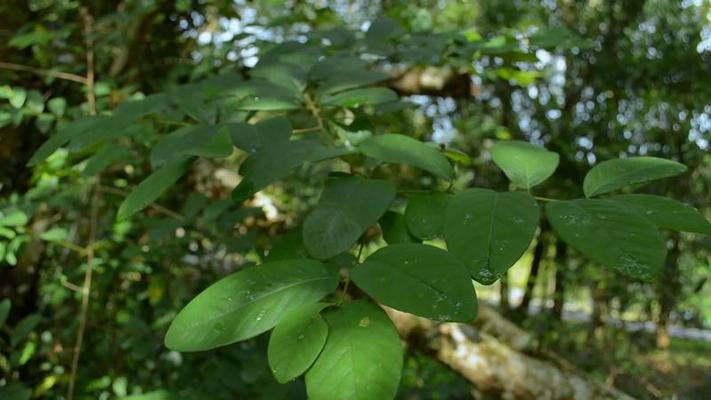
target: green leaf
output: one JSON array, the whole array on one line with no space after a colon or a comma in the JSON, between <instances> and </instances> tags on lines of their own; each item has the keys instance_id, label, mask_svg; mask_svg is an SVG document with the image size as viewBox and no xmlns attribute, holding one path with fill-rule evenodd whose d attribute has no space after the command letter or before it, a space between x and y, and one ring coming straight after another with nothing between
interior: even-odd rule
<instances>
[{"instance_id":1,"label":"green leaf","mask_svg":"<svg viewBox=\"0 0 711 400\"><path fill-rule=\"evenodd\" d=\"M305 250L301 226L290 230L272 241L267 255L264 261L275 261L289 259L296 259L309 258L308 252Z\"/></svg>"},{"instance_id":2,"label":"green leaf","mask_svg":"<svg viewBox=\"0 0 711 400\"><path fill-rule=\"evenodd\" d=\"M229 156L233 151L233 147L230 136L227 130L218 125L199 124L178 129L167 136L155 145L151 153L151 163L153 167L157 167L169 161L186 156L195 156L209 158L223 158Z\"/></svg>"},{"instance_id":3,"label":"green leaf","mask_svg":"<svg viewBox=\"0 0 711 400\"><path fill-rule=\"evenodd\" d=\"M293 169L307 162L315 162L338 157L352 152L348 149L342 148L330 148L313 139L304 139L302 140L291 140L283 142L276 142L262 150L249 156L240 166L239 173L243 176L243 180L233 193L233 200L242 201L270 184L289 175Z\"/></svg>"},{"instance_id":4,"label":"green leaf","mask_svg":"<svg viewBox=\"0 0 711 400\"><path fill-rule=\"evenodd\" d=\"M454 172L446 157L436 149L408 136L397 134L384 134L386 135L374 136L362 142L358 147L367 156L382 161L390 163L401 163L411 165L425 170L443 179L450 180L453 178Z\"/></svg>"},{"instance_id":5,"label":"green leaf","mask_svg":"<svg viewBox=\"0 0 711 400\"><path fill-rule=\"evenodd\" d=\"M0 327L1 329L7 319L8 316L11 309L11 303L10 299L5 299L1 301L0 302Z\"/></svg>"},{"instance_id":6,"label":"green leaf","mask_svg":"<svg viewBox=\"0 0 711 400\"><path fill-rule=\"evenodd\" d=\"M647 219L657 226L680 231L693 232L711 234L711 225L698 210L688 205L666 197L646 194L628 194L613 196L612 199L624 202L634 207Z\"/></svg>"},{"instance_id":7,"label":"green leaf","mask_svg":"<svg viewBox=\"0 0 711 400\"><path fill-rule=\"evenodd\" d=\"M12 331L10 338L11 345L14 347L18 344L30 334L35 328L41 320L41 316L38 314L31 314L19 321Z\"/></svg>"},{"instance_id":8,"label":"green leaf","mask_svg":"<svg viewBox=\"0 0 711 400\"><path fill-rule=\"evenodd\" d=\"M454 195L446 212L444 227L444 237L450 252L466 263L474 279L485 284L491 284L501 277L523 254L528 248L535 235L539 217L539 208L535 201L527 192L506 192L500 193L485 189L468 189Z\"/></svg>"},{"instance_id":9,"label":"green leaf","mask_svg":"<svg viewBox=\"0 0 711 400\"><path fill-rule=\"evenodd\" d=\"M399 336L391 321L382 309L364 300L359 300L347 304L341 308L324 314L329 330L329 335L325 346L320 355L305 377L308 395L311 400L330 400L337 399L360 400L384 400L394 398L398 388L403 364L403 352Z\"/></svg>"},{"instance_id":10,"label":"green leaf","mask_svg":"<svg viewBox=\"0 0 711 400\"><path fill-rule=\"evenodd\" d=\"M43 240L52 242L53 241L58 241L67 239L68 234L67 230L63 228L58 227L54 227L44 232L39 236Z\"/></svg>"},{"instance_id":11,"label":"green leaf","mask_svg":"<svg viewBox=\"0 0 711 400\"><path fill-rule=\"evenodd\" d=\"M85 118L67 124L59 129L57 133L53 135L37 149L26 165L33 166L44 160L55 152L56 150L65 145L71 140L83 134L92 128L96 124L105 117L94 117L90 118Z\"/></svg>"},{"instance_id":12,"label":"green leaf","mask_svg":"<svg viewBox=\"0 0 711 400\"><path fill-rule=\"evenodd\" d=\"M238 105L236 109L251 111L266 111L289 110L294 110L304 108L304 106L296 99L289 97L277 97L255 96L244 98Z\"/></svg>"},{"instance_id":13,"label":"green leaf","mask_svg":"<svg viewBox=\"0 0 711 400\"><path fill-rule=\"evenodd\" d=\"M541 183L547 179L553 174L559 163L559 154L548 151L541 147L526 142L518 141L499 141L492 147L491 152L494 163L501 168L509 179L516 185L525 189L528 189Z\"/></svg>"},{"instance_id":14,"label":"green leaf","mask_svg":"<svg viewBox=\"0 0 711 400\"><path fill-rule=\"evenodd\" d=\"M385 247L372 254L362 265L355 268L351 274L354 283L369 295L379 302L399 310L431 319L443 321L472 321L476 316L477 306L476 293L465 265L446 251L425 244L398 244Z\"/></svg>"},{"instance_id":15,"label":"green leaf","mask_svg":"<svg viewBox=\"0 0 711 400\"><path fill-rule=\"evenodd\" d=\"M300 306L317 302L336 288L338 281L337 276L330 272L319 262L312 260L286 260L259 265L236 272L218 281L203 291L181 310L170 326L165 338L165 343L168 348L182 352L208 350L254 337L274 327L286 314Z\"/></svg>"},{"instance_id":16,"label":"green leaf","mask_svg":"<svg viewBox=\"0 0 711 400\"><path fill-rule=\"evenodd\" d=\"M83 171L82 172L84 176L94 176L101 172L113 164L123 160L129 159L131 152L124 147L108 144L100 149L92 156L88 159Z\"/></svg>"},{"instance_id":17,"label":"green leaf","mask_svg":"<svg viewBox=\"0 0 711 400\"><path fill-rule=\"evenodd\" d=\"M141 210L152 203L165 191L177 181L186 172L193 160L193 158L175 161L167 164L155 171L139 184L125 199L118 210L117 219L124 219Z\"/></svg>"},{"instance_id":18,"label":"green leaf","mask_svg":"<svg viewBox=\"0 0 711 400\"><path fill-rule=\"evenodd\" d=\"M671 160L652 157L630 157L632 158L610 160L602 162L591 169L585 177L583 186L586 197L591 197L603 194L631 185L639 184L654 180L677 175L686 171L686 166Z\"/></svg>"},{"instance_id":19,"label":"green leaf","mask_svg":"<svg viewBox=\"0 0 711 400\"><path fill-rule=\"evenodd\" d=\"M288 176L292 170L306 162L315 162L338 157L352 152L345 148L328 148L315 139L289 140L292 129L288 120L284 118L273 118L253 126L245 124L231 124L229 128L233 143L238 147L248 152L249 156L240 166L239 173L243 176L243 180L235 189L232 195L234 201L241 202L273 182Z\"/></svg>"},{"instance_id":20,"label":"green leaf","mask_svg":"<svg viewBox=\"0 0 711 400\"><path fill-rule=\"evenodd\" d=\"M321 311L330 304L318 303L303 306L290 312L277 324L270 337L268 348L268 359L272 372L279 383L285 383L294 379L305 372L315 361L326 342L328 334L328 326L320 315Z\"/></svg>"},{"instance_id":21,"label":"green leaf","mask_svg":"<svg viewBox=\"0 0 711 400\"><path fill-rule=\"evenodd\" d=\"M27 215L23 212L18 210L8 212L7 214L0 212L0 226L8 226L15 227L24 226L28 223L29 219Z\"/></svg>"},{"instance_id":22,"label":"green leaf","mask_svg":"<svg viewBox=\"0 0 711 400\"><path fill-rule=\"evenodd\" d=\"M412 243L418 240L412 236L407 229L404 216L402 214L392 211L388 211L382 216L378 222L383 233L383 238L388 244L405 243Z\"/></svg>"},{"instance_id":23,"label":"green leaf","mask_svg":"<svg viewBox=\"0 0 711 400\"><path fill-rule=\"evenodd\" d=\"M433 192L429 193L415 194L409 196L405 215L406 224L408 229L413 236L423 240L430 240L442 235L445 213L452 196L446 193L438 192Z\"/></svg>"},{"instance_id":24,"label":"green leaf","mask_svg":"<svg viewBox=\"0 0 711 400\"><path fill-rule=\"evenodd\" d=\"M10 382L5 386L0 387L0 399L7 400L30 400L32 396L32 389L19 382Z\"/></svg>"},{"instance_id":25,"label":"green leaf","mask_svg":"<svg viewBox=\"0 0 711 400\"><path fill-rule=\"evenodd\" d=\"M303 226L303 233L305 246L311 255L319 259L326 259L348 250L369 227L375 223L387 210L395 195L395 187L389 182L378 180L363 179L358 177L329 178L317 206L307 217Z\"/></svg>"},{"instance_id":26,"label":"green leaf","mask_svg":"<svg viewBox=\"0 0 711 400\"><path fill-rule=\"evenodd\" d=\"M647 280L658 274L666 256L665 242L654 225L630 206L618 201L595 199L579 199L571 201L554 201L547 204L546 209L547 216L553 227L563 240L591 259L606 266L611 267L626 275Z\"/></svg>"},{"instance_id":27,"label":"green leaf","mask_svg":"<svg viewBox=\"0 0 711 400\"><path fill-rule=\"evenodd\" d=\"M375 105L399 100L397 94L390 89L378 87L372 88L363 88L344 91L333 94L329 94L321 96L321 103L328 106L348 107L351 108L369 105Z\"/></svg>"}]
</instances>

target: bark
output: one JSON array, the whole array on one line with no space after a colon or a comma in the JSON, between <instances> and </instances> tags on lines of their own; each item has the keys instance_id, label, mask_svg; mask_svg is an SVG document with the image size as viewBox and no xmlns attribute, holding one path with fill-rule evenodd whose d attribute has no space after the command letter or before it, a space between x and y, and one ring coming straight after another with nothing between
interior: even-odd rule
<instances>
[{"instance_id":1,"label":"bark","mask_svg":"<svg viewBox=\"0 0 711 400\"><path fill-rule=\"evenodd\" d=\"M592 380L558 357L549 357L559 362L535 358L521 351L530 347L531 341L530 336L490 308L483 306L474 326L460 323L438 323L385 307L401 335L410 344L414 344L426 353L429 353L473 384L477 391L499 398L508 399L537 399L542 400L565 399L629 399L630 397L614 388Z\"/></svg>"},{"instance_id":2,"label":"bark","mask_svg":"<svg viewBox=\"0 0 711 400\"><path fill-rule=\"evenodd\" d=\"M387 82L387 86L394 90L401 96L414 95L425 95L437 97L470 98L479 94L479 87L474 85L469 73L454 71L450 68L442 67L414 67L406 70L393 79Z\"/></svg>"}]
</instances>

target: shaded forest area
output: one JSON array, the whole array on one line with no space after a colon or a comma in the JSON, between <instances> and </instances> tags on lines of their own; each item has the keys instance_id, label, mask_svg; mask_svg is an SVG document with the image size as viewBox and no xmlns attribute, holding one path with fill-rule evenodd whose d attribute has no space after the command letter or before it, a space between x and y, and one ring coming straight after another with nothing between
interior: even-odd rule
<instances>
[{"instance_id":1,"label":"shaded forest area","mask_svg":"<svg viewBox=\"0 0 711 400\"><path fill-rule=\"evenodd\" d=\"M711 217L711 2L704 0L521 0L363 1L129 0L118 1L12 0L0 3L0 353L0 399L226 399L375 398L357 390L364 379L401 399L705 399L711 397ZM283 384L273 364L268 326L234 345L219 331L193 337L211 346L190 348L181 332L165 335L196 295L223 277L298 258L305 265L317 258L337 274L323 308L352 304L371 317L358 320L362 328L389 316L403 344L403 366L362 364L349 393L315 372ZM476 318L421 318L379 299L384 311L362 308L366 298L375 299L358 270L387 249L424 244L455 252L442 224L449 197L473 188L529 193L537 205L530 237L521 252L492 279L472 272L478 305ZM657 156L686 166L672 174L644 171L640 178L607 190L642 201L631 192L662 196L690 205L658 225L663 260L653 274L636 274L608 264L616 239L626 235L590 240L592 250L567 239L551 217L551 202L591 197L587 173L607 160ZM558 156L550 173L524 185L506 165L493 149L507 142L527 142ZM355 221L333 229L339 232L362 229L350 240L324 235L316 243L308 237L311 215L365 198L350 210ZM330 182L388 182L395 189L338 191ZM370 140L378 137L394 141L388 154ZM422 225L407 219L419 200ZM657 251L640 243L629 257ZM383 199L383 212L371 211ZM608 179L625 178L625 169Z\"/></svg>"}]
</instances>

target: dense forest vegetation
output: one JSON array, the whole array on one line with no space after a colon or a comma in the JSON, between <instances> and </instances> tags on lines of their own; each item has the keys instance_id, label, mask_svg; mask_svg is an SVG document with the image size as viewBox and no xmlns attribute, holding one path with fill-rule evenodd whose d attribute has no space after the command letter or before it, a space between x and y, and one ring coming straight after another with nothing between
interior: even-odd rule
<instances>
[{"instance_id":1,"label":"dense forest vegetation","mask_svg":"<svg viewBox=\"0 0 711 400\"><path fill-rule=\"evenodd\" d=\"M217 399L707 399L711 397L711 87L711 3L707 0L419 0L415 1L79 0L0 1L0 400L57 399L115 399L138 400Z\"/></svg>"}]
</instances>

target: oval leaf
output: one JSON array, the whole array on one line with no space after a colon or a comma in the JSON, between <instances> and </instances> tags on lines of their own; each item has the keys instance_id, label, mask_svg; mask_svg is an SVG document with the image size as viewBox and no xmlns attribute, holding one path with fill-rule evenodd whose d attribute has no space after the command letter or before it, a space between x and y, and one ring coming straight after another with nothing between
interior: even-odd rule
<instances>
[{"instance_id":1,"label":"oval leaf","mask_svg":"<svg viewBox=\"0 0 711 400\"><path fill-rule=\"evenodd\" d=\"M356 285L379 302L399 310L435 320L464 322L473 320L476 315L477 306L476 293L465 265L447 252L432 246L421 244L400 244L385 247L372 254L364 263L353 270L351 277Z\"/></svg>"},{"instance_id":2,"label":"oval leaf","mask_svg":"<svg viewBox=\"0 0 711 400\"><path fill-rule=\"evenodd\" d=\"M318 303L303 306L291 311L277 324L270 337L268 348L268 360L272 371L278 382L285 383L294 379L305 372L314 362L325 344L328 334L328 326L319 313L329 304Z\"/></svg>"},{"instance_id":3,"label":"oval leaf","mask_svg":"<svg viewBox=\"0 0 711 400\"><path fill-rule=\"evenodd\" d=\"M613 268L626 275L637 278L648 279L658 274L666 255L665 243L654 225L629 206L612 200L580 199L571 201L555 201L548 203L546 208L547 216L553 227L563 240L594 261Z\"/></svg>"},{"instance_id":4,"label":"oval leaf","mask_svg":"<svg viewBox=\"0 0 711 400\"><path fill-rule=\"evenodd\" d=\"M677 175L682 173L688 169L684 165L671 160L664 159L653 157L630 157L632 158L609 160L601 163L592 168L585 177L583 186L586 197L591 197L603 194L631 185L639 184L654 180Z\"/></svg>"},{"instance_id":5,"label":"oval leaf","mask_svg":"<svg viewBox=\"0 0 711 400\"><path fill-rule=\"evenodd\" d=\"M557 168L559 161L559 155L543 148L526 142L518 141L499 141L491 148L491 153L494 163L503 170L507 177L516 185L523 188L528 189L543 182L551 176Z\"/></svg>"},{"instance_id":6,"label":"oval leaf","mask_svg":"<svg viewBox=\"0 0 711 400\"><path fill-rule=\"evenodd\" d=\"M458 193L452 198L446 213L444 229L444 237L450 252L466 263L474 279L485 284L491 284L501 277L526 251L534 237L539 217L539 209L534 199L526 192L507 192L499 193L486 189L470 189Z\"/></svg>"},{"instance_id":7,"label":"oval leaf","mask_svg":"<svg viewBox=\"0 0 711 400\"><path fill-rule=\"evenodd\" d=\"M375 223L386 211L395 196L395 187L387 181L364 179L350 176L342 178L333 178L328 181L316 208L306 219L303 226L304 243L310 254L316 258L323 259L329 258L348 250L369 227Z\"/></svg>"},{"instance_id":8,"label":"oval leaf","mask_svg":"<svg viewBox=\"0 0 711 400\"><path fill-rule=\"evenodd\" d=\"M452 168L446 157L440 153L437 149L409 136L397 134L386 134L371 137L361 143L358 147L366 156L382 161L390 163L401 163L411 165L425 170L443 179L452 180L454 173Z\"/></svg>"},{"instance_id":9,"label":"oval leaf","mask_svg":"<svg viewBox=\"0 0 711 400\"><path fill-rule=\"evenodd\" d=\"M303 305L317 302L336 288L338 281L337 276L330 272L319 262L312 260L289 260L269 263L239 271L224 278L207 288L182 309L170 326L165 338L165 343L168 348L179 351L202 351L226 345L256 336L274 327L285 314Z\"/></svg>"},{"instance_id":10,"label":"oval leaf","mask_svg":"<svg viewBox=\"0 0 711 400\"><path fill-rule=\"evenodd\" d=\"M711 234L711 224L694 208L688 205L666 197L646 194L629 194L614 196L613 199L624 202L638 209L641 214L657 226L680 231L693 232Z\"/></svg>"},{"instance_id":11,"label":"oval leaf","mask_svg":"<svg viewBox=\"0 0 711 400\"><path fill-rule=\"evenodd\" d=\"M442 235L445 211L452 196L448 194L439 192L431 192L433 193L416 194L409 196L407 206L405 213L405 218L408 230L416 237L426 241Z\"/></svg>"},{"instance_id":12,"label":"oval leaf","mask_svg":"<svg viewBox=\"0 0 711 400\"><path fill-rule=\"evenodd\" d=\"M339 399L358 400L391 399L395 396L399 383L403 362L402 346L397 331L388 317L382 309L364 300L359 300L345 305L340 309L329 312L324 315L329 327L329 334L325 347L314 364L305 376L308 396L313 400L328 400Z\"/></svg>"},{"instance_id":13,"label":"oval leaf","mask_svg":"<svg viewBox=\"0 0 711 400\"><path fill-rule=\"evenodd\" d=\"M186 172L193 160L192 158L175 161L167 164L155 171L145 179L125 198L120 207L117 214L117 219L124 219L141 210L146 207L154 201L166 190L172 185Z\"/></svg>"}]
</instances>

